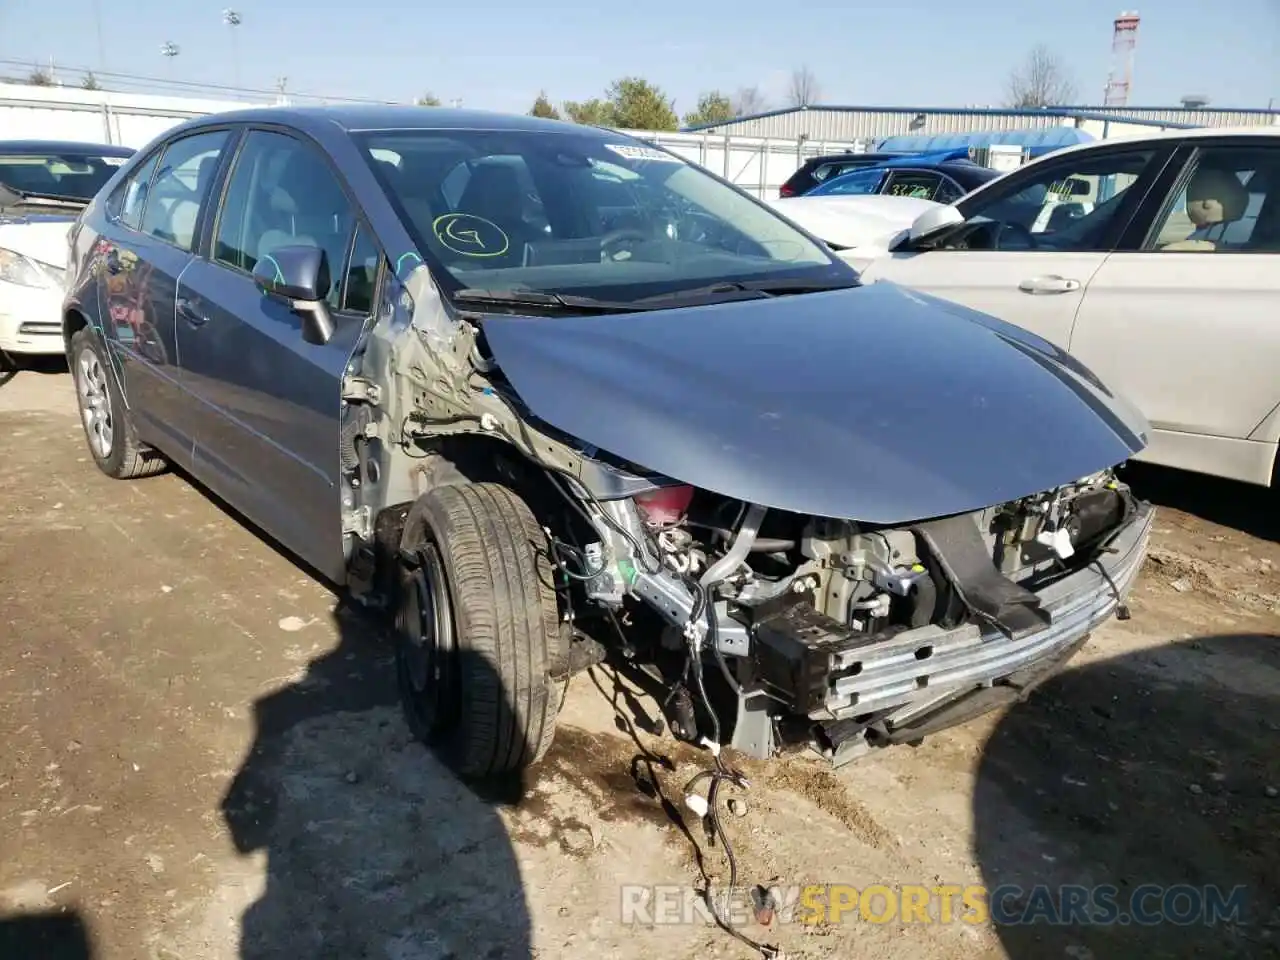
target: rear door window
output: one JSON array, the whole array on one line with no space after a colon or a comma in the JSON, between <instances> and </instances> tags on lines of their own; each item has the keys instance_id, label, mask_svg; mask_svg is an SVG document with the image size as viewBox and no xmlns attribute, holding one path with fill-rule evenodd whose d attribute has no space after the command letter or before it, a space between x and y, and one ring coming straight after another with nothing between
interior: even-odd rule
<instances>
[{"instance_id":1,"label":"rear door window","mask_svg":"<svg viewBox=\"0 0 1280 960\"><path fill-rule=\"evenodd\" d=\"M160 159L159 167L151 185L141 224L141 231L188 251L192 249L197 223L218 166L221 150L229 135L225 129L183 137L168 145Z\"/></svg>"},{"instance_id":2,"label":"rear door window","mask_svg":"<svg viewBox=\"0 0 1280 960\"><path fill-rule=\"evenodd\" d=\"M135 230L140 228L149 186L159 159L159 154L157 153L140 165L131 176L114 190L107 208L107 215L119 221L122 225Z\"/></svg>"}]
</instances>

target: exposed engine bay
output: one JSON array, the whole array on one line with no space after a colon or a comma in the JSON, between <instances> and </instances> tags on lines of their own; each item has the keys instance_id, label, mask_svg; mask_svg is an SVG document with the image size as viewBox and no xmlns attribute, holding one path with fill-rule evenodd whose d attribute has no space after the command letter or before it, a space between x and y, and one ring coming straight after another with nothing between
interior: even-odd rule
<instances>
[{"instance_id":1,"label":"exposed engine bay","mask_svg":"<svg viewBox=\"0 0 1280 960\"><path fill-rule=\"evenodd\" d=\"M894 731L997 679L980 670L934 670L936 660L970 656L994 633L1015 642L1049 629L1053 619L1038 592L1091 566L1142 508L1110 469L1049 491L972 513L889 528L768 509L670 481L653 482L588 448L583 457L618 487L642 487L631 496L600 496L568 471L548 469L547 477L573 506L544 527L573 634L621 642L624 655L664 683L673 732L693 742L705 737L708 719L718 744L721 732L707 693L708 684L729 688L738 704L732 744L750 755L766 758L788 743L806 742L835 762L846 762L877 743L901 742ZM895 677L883 684L872 675L888 667ZM1117 587L1110 592L1122 615L1126 615Z\"/></svg>"}]
</instances>

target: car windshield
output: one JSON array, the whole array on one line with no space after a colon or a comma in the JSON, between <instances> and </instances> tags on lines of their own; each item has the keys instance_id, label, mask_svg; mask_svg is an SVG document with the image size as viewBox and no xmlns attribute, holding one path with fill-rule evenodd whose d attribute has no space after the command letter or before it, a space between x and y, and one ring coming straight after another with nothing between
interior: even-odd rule
<instances>
[{"instance_id":1,"label":"car windshield","mask_svg":"<svg viewBox=\"0 0 1280 960\"><path fill-rule=\"evenodd\" d=\"M563 131L441 130L366 132L357 136L370 163L425 258L454 287L506 293L520 291L585 296L621 302L679 292L715 283L756 282L826 285L856 285L857 274L772 211L682 159L633 139L589 128Z\"/></svg>"},{"instance_id":2,"label":"car windshield","mask_svg":"<svg viewBox=\"0 0 1280 960\"><path fill-rule=\"evenodd\" d=\"M884 175L885 168L878 167L848 173L827 181L811 193L814 195L868 195L877 193Z\"/></svg>"},{"instance_id":3,"label":"car windshield","mask_svg":"<svg viewBox=\"0 0 1280 960\"><path fill-rule=\"evenodd\" d=\"M0 153L0 183L21 194L43 198L62 199L87 204L126 161L128 157L105 155L89 150L83 152L62 150L53 152Z\"/></svg>"}]
</instances>

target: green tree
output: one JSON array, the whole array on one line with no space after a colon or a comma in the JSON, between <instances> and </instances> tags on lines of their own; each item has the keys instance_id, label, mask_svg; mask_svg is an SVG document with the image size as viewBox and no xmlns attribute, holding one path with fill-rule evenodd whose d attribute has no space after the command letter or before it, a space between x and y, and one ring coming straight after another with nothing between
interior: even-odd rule
<instances>
[{"instance_id":1,"label":"green tree","mask_svg":"<svg viewBox=\"0 0 1280 960\"><path fill-rule=\"evenodd\" d=\"M678 118L674 109L674 101L668 98L661 89L641 77L623 77L613 82L606 93L606 98L612 109L614 126L624 129L655 130L677 130Z\"/></svg>"},{"instance_id":2,"label":"green tree","mask_svg":"<svg viewBox=\"0 0 1280 960\"><path fill-rule=\"evenodd\" d=\"M581 124L603 126L615 126L615 117L612 104L597 98L581 102L568 101L563 104L564 113L574 122Z\"/></svg>"},{"instance_id":3,"label":"green tree","mask_svg":"<svg viewBox=\"0 0 1280 960\"><path fill-rule=\"evenodd\" d=\"M426 92L415 100L415 104L419 106L432 107L437 107L442 105L440 99L430 92Z\"/></svg>"},{"instance_id":4,"label":"green tree","mask_svg":"<svg viewBox=\"0 0 1280 960\"><path fill-rule=\"evenodd\" d=\"M560 119L560 112L551 104L544 90L537 97L529 113L531 116L550 119Z\"/></svg>"},{"instance_id":5,"label":"green tree","mask_svg":"<svg viewBox=\"0 0 1280 960\"><path fill-rule=\"evenodd\" d=\"M701 94L699 98L696 109L685 115L683 122L685 126L692 126L722 123L735 117L737 113L729 97L717 90Z\"/></svg>"},{"instance_id":6,"label":"green tree","mask_svg":"<svg viewBox=\"0 0 1280 960\"><path fill-rule=\"evenodd\" d=\"M81 88L87 90L100 90L101 86L95 75L92 71L88 71L82 79L81 84Z\"/></svg>"}]
</instances>

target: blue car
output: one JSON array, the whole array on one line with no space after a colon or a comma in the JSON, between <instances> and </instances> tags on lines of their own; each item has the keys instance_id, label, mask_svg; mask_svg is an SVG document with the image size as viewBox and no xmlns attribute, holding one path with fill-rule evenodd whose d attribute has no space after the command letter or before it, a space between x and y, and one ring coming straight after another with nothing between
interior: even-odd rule
<instances>
[{"instance_id":1,"label":"blue car","mask_svg":"<svg viewBox=\"0 0 1280 960\"><path fill-rule=\"evenodd\" d=\"M1069 356L1021 329L887 283L862 285L855 271L759 200L671 153L614 131L540 119L414 107L277 108L213 114L172 129L122 165L75 222L62 328L90 455L104 474L127 480L178 465L330 583L389 622L403 707L414 732L462 776L480 778L529 766L548 750L568 677L616 651L668 686L667 719L677 736L770 757L795 739L839 763L872 746L913 740L982 712L1061 667L1093 628L1118 611L1144 557L1152 516L1112 471L1146 443L1146 423Z\"/></svg>"},{"instance_id":2,"label":"blue car","mask_svg":"<svg viewBox=\"0 0 1280 960\"><path fill-rule=\"evenodd\" d=\"M884 194L925 199L946 204L954 202L978 187L1002 175L999 171L969 161L967 148L897 158L831 178L808 192L807 196L827 196Z\"/></svg>"}]
</instances>

